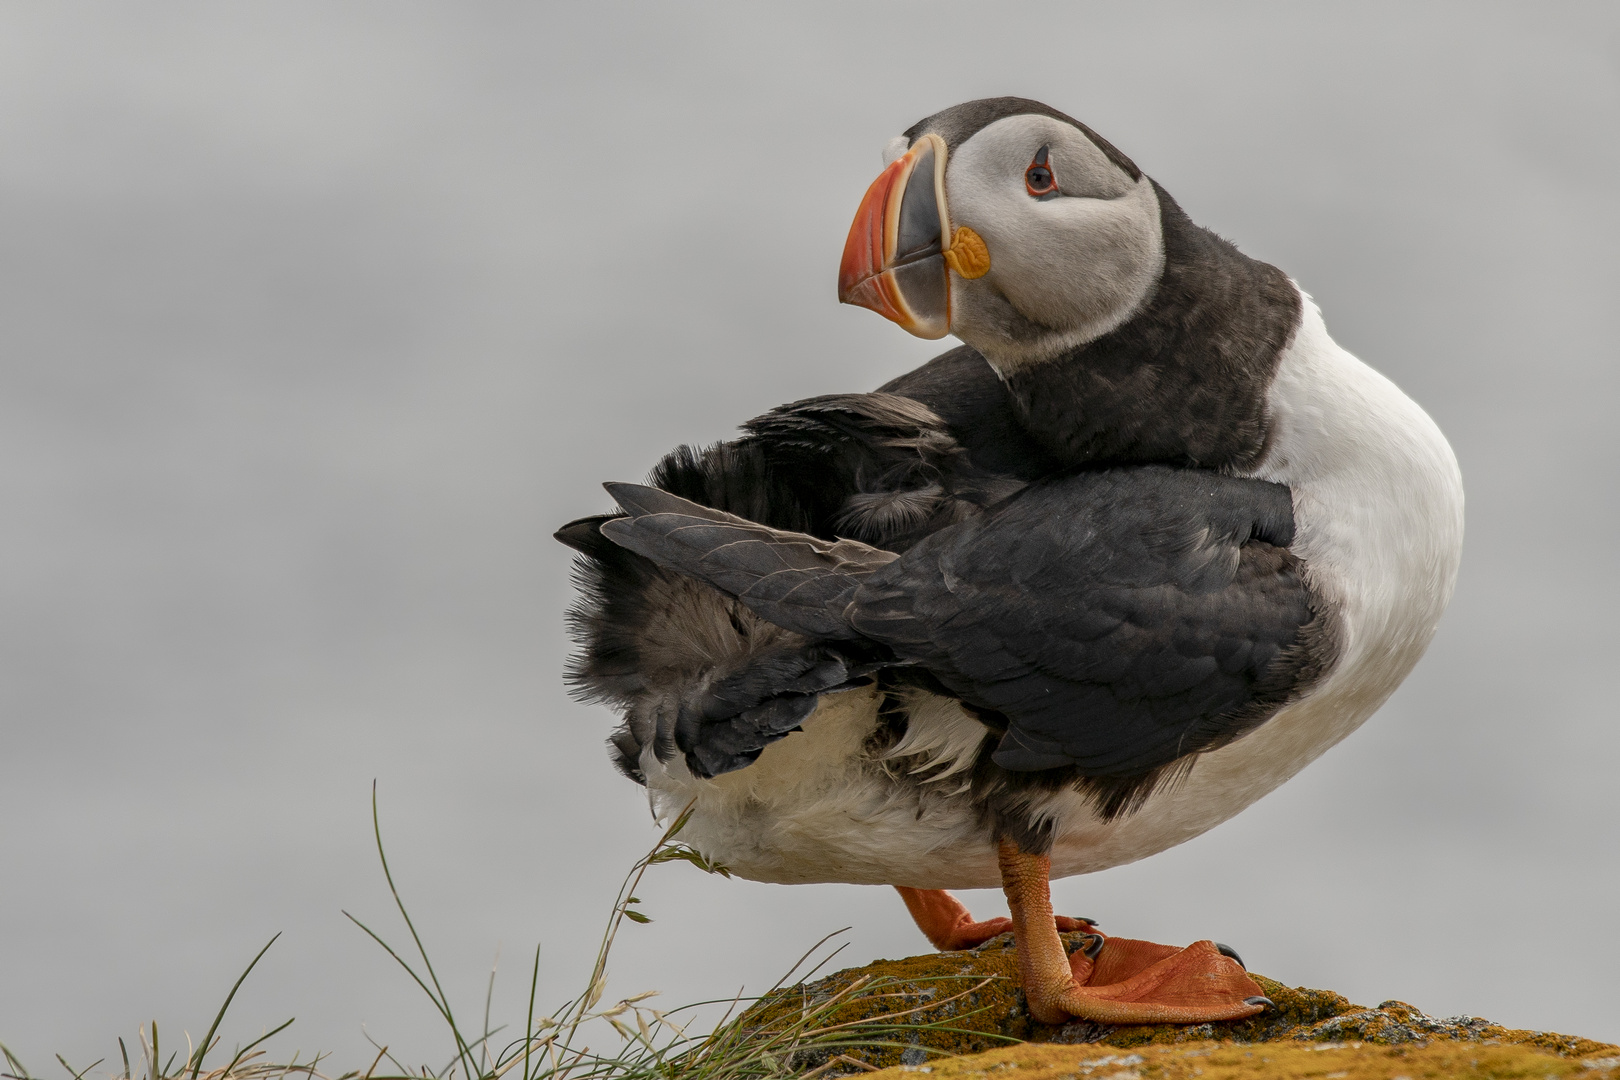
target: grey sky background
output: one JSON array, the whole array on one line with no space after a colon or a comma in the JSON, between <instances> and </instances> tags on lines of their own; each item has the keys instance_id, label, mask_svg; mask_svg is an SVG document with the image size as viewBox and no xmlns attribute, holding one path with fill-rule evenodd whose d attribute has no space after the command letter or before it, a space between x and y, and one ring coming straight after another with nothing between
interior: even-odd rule
<instances>
[{"instance_id":1,"label":"grey sky background","mask_svg":"<svg viewBox=\"0 0 1620 1080\"><path fill-rule=\"evenodd\" d=\"M200 1035L238 971L273 932L285 931L232 1007L227 1045L296 1015L277 1047L333 1050L339 1071L371 1060L362 1029L409 1060L441 1061L448 1046L426 1001L339 909L402 940L371 846L368 798L376 778L393 868L454 998L472 1015L498 950L497 1018L520 1023L529 950L543 942L542 1002L579 989L620 875L655 837L638 789L612 772L601 746L614 717L570 702L561 685L569 559L551 529L607 505L598 481L636 478L677 442L716 440L777 402L873 387L940 350L832 296L842 240L887 138L936 108L1008 92L1040 98L1089 122L1166 186L1194 218L1285 269L1316 297L1337 340L1397 381L1435 416L1459 453L1468 490L1468 541L1458 595L1427 659L1379 716L1282 790L1211 834L1141 864L1056 884L1057 906L1132 937L1226 940L1260 973L1351 995L1619 1041L1620 725L1616 723L1616 244L1620 239L1620 7L1592 5L464 5L150 4L0 7L0 1037L39 1072L58 1050L81 1068L155 1016L166 1040ZM890 890L729 883L680 864L656 868L640 892L656 922L624 932L608 993L661 989L668 1004L768 986L817 937L849 924L849 963L926 949Z\"/></svg>"}]
</instances>

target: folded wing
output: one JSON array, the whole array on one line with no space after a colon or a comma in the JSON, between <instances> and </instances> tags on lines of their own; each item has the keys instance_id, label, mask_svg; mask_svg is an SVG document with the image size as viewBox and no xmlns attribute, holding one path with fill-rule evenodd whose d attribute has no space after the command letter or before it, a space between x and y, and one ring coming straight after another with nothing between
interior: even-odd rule
<instances>
[{"instance_id":1,"label":"folded wing","mask_svg":"<svg viewBox=\"0 0 1620 1080\"><path fill-rule=\"evenodd\" d=\"M993 760L1013 772L1064 768L1092 777L1140 777L1188 755L1221 746L1261 723L1325 665L1322 614L1289 547L1293 537L1291 496L1282 486L1204 471L1148 466L1082 473L1033 485L980 515L936 531L899 556L864 544L775 530L648 488L617 484L609 488L630 516L603 523L603 535L655 562L718 587L771 623L814 638L881 644L898 663L921 666L993 723L1004 717L1006 729Z\"/></svg>"}]
</instances>

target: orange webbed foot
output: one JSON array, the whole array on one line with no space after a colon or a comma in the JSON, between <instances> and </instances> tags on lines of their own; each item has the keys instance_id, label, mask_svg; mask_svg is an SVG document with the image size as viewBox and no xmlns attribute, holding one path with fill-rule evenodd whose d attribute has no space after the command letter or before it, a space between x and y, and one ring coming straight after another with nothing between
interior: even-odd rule
<instances>
[{"instance_id":1,"label":"orange webbed foot","mask_svg":"<svg viewBox=\"0 0 1620 1080\"><path fill-rule=\"evenodd\" d=\"M1214 941L1201 941L1182 948L1138 940L1094 935L1094 942L1068 956L1069 986L1060 986L1044 1005L1076 1017L1108 1023L1197 1023L1245 1018L1259 1013L1272 1004L1232 952Z\"/></svg>"},{"instance_id":2,"label":"orange webbed foot","mask_svg":"<svg viewBox=\"0 0 1620 1080\"><path fill-rule=\"evenodd\" d=\"M1182 948L1131 939L1105 937L1092 931L1084 946L1069 956L1057 935L1050 905L1048 857L1024 854L1009 842L1002 842L1001 866L1018 952L1021 979L1032 1017L1041 1022L1055 1025L1076 1018L1111 1024L1194 1023L1239 1019L1258 1014L1271 1004L1231 950L1207 940Z\"/></svg>"}]
</instances>

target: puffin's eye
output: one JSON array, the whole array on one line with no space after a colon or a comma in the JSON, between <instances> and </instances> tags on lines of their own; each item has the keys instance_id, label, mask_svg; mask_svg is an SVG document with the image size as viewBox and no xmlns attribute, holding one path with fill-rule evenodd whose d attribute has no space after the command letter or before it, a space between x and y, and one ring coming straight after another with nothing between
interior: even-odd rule
<instances>
[{"instance_id":1,"label":"puffin's eye","mask_svg":"<svg viewBox=\"0 0 1620 1080\"><path fill-rule=\"evenodd\" d=\"M1051 198L1059 194L1056 178L1049 165L1049 146L1042 146L1036 153L1025 173L1026 190L1030 196L1039 199Z\"/></svg>"}]
</instances>

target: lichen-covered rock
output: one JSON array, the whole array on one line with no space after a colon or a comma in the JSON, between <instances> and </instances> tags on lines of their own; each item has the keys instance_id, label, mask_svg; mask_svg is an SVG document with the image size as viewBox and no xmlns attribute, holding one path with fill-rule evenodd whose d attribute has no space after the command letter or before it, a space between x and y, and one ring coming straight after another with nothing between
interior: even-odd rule
<instances>
[{"instance_id":1,"label":"lichen-covered rock","mask_svg":"<svg viewBox=\"0 0 1620 1080\"><path fill-rule=\"evenodd\" d=\"M1570 1059L1527 1044L1439 1040L1420 1044L1322 1043L1283 1042L1251 1044L1207 1041L1126 1049L1045 1044L1028 1044L915 1066L862 1074L864 1080L1077 1080L1298 1080L1424 1080L1441 1077L1480 1080L1535 1080L1578 1077L1582 1080L1611 1080L1620 1075L1620 1056Z\"/></svg>"},{"instance_id":2,"label":"lichen-covered rock","mask_svg":"<svg viewBox=\"0 0 1620 1080\"><path fill-rule=\"evenodd\" d=\"M944 1059L988 1053L972 1075L988 1075L984 1069L1034 1068L1033 1047L1014 1044L1049 1044L1041 1053L1057 1053L1065 1077L1112 1074L1191 1076L1200 1068L1204 1077L1272 1074L1215 1072L1214 1048L1265 1045L1287 1053L1290 1068L1275 1075L1355 1076L1336 1067L1310 1071L1327 1060L1321 1047L1422 1054L1448 1069L1467 1059L1473 1072L1451 1072L1413 1065L1408 1075L1546 1076L1566 1074L1558 1068L1512 1072L1533 1058L1573 1065L1576 1073L1598 1080L1612 1072L1620 1080L1620 1048L1566 1035L1510 1030L1473 1017L1434 1018L1401 1001L1386 1001L1374 1009L1355 1005L1337 993L1286 986L1253 974L1277 1007L1247 1020L1194 1025L1113 1026L1077 1021L1061 1026L1043 1025L1029 1017L1019 986L1011 935L1001 935L972 950L881 961L780 990L762 1000L741 1017L740 1026L754 1032L782 1032L813 1017L814 1029L835 1031L842 1045L829 1045L822 1035L793 1054L792 1067L830 1077L869 1069L898 1067L955 1075L969 1065ZM1103 1046L1123 1051L1175 1051L1169 1056L1142 1057L1127 1066L1117 1053L1119 1068L1081 1067L1078 1062L1108 1058ZM1451 1051L1464 1044L1491 1048L1489 1054L1457 1057ZM1384 1062L1367 1074L1386 1080L1404 1072ZM1019 1080L1041 1079L1019 1072Z\"/></svg>"},{"instance_id":3,"label":"lichen-covered rock","mask_svg":"<svg viewBox=\"0 0 1620 1080\"><path fill-rule=\"evenodd\" d=\"M1056 1031L1030 1019L1019 989L1011 935L1002 935L972 950L931 954L898 960L884 960L780 990L757 1003L739 1020L742 1027L762 1031L784 1031L810 1011L826 1010L813 1025L822 1030L860 1024L849 1046L802 1050L794 1056L793 1067L806 1070L823 1066L840 1053L877 1067L918 1064L942 1056L967 1054L1016 1042L1048 1038ZM881 1033L868 1030L882 1025Z\"/></svg>"}]
</instances>

